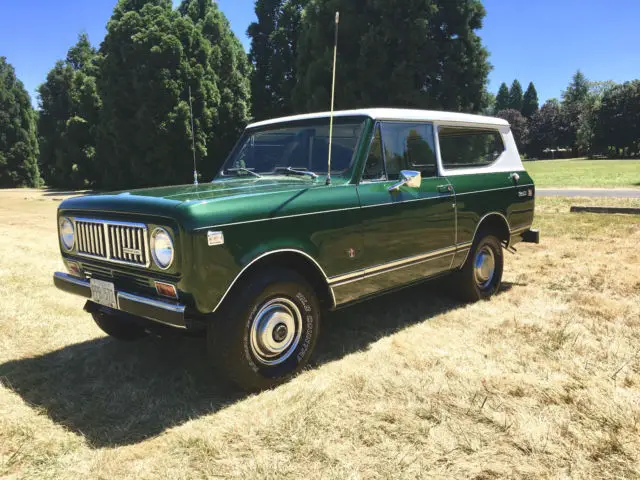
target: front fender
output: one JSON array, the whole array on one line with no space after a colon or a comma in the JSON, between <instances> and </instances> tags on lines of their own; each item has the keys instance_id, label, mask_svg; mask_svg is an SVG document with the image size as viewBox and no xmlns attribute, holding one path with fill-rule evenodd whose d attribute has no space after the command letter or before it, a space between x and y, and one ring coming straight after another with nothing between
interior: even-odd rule
<instances>
[{"instance_id":1,"label":"front fender","mask_svg":"<svg viewBox=\"0 0 640 480\"><path fill-rule=\"evenodd\" d=\"M250 228L237 228L226 228L223 232L225 244L209 247L207 239L207 231L193 232L191 241L193 262L191 271L186 280L185 288L192 293L197 308L202 314L210 313L216 310L226 295L238 280L253 264L269 255L287 252L303 256L315 265L325 278L327 277L323 267L318 263L318 246L311 241L284 235L272 237L262 242L251 242L251 248L247 248L246 237L256 239L256 228L255 224Z\"/></svg>"}]
</instances>

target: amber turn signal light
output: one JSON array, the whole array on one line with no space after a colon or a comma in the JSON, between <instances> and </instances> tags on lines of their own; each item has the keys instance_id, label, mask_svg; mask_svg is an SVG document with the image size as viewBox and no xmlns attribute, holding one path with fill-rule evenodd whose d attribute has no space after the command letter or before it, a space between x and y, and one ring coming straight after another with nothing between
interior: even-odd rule
<instances>
[{"instance_id":1,"label":"amber turn signal light","mask_svg":"<svg viewBox=\"0 0 640 480\"><path fill-rule=\"evenodd\" d=\"M82 271L78 263L70 261L65 261L65 265L69 273L73 276L78 277L82 277Z\"/></svg>"},{"instance_id":2,"label":"amber turn signal light","mask_svg":"<svg viewBox=\"0 0 640 480\"><path fill-rule=\"evenodd\" d=\"M155 286L158 295L170 298L177 299L178 297L177 291L175 286L170 284L165 283L156 281Z\"/></svg>"}]
</instances>

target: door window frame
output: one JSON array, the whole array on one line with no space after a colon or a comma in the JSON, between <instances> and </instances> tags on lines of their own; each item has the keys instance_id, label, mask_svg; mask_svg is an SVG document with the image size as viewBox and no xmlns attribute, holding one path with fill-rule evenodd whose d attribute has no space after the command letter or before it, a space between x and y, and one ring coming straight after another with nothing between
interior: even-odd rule
<instances>
[{"instance_id":1,"label":"door window frame","mask_svg":"<svg viewBox=\"0 0 640 480\"><path fill-rule=\"evenodd\" d=\"M432 121L400 120L376 120L375 122L370 141L358 180L357 185L364 184L371 184L395 182L397 180L388 180L386 150L384 147L383 130L383 123L394 124L404 124L431 125L434 145L434 154L436 162L436 175L422 178L428 179L444 177L440 156L439 141L437 133L438 126L436 122ZM381 144L384 172L386 178L382 180L367 180L363 179L365 171L373 145L378 127L380 130Z\"/></svg>"},{"instance_id":2,"label":"door window frame","mask_svg":"<svg viewBox=\"0 0 640 480\"><path fill-rule=\"evenodd\" d=\"M373 184L377 183L388 182L387 170L386 161L386 155L382 138L382 130L380 121L375 121L374 126L369 144L358 180L357 184ZM378 130L380 133L381 151L382 157L383 167L385 178L384 180L367 180L363 178L373 146Z\"/></svg>"}]
</instances>

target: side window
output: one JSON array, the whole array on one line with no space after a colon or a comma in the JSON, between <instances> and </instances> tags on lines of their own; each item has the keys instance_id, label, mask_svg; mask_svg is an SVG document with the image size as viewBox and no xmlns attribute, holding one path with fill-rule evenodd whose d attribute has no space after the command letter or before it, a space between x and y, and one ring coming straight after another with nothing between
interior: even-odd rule
<instances>
[{"instance_id":1,"label":"side window","mask_svg":"<svg viewBox=\"0 0 640 480\"><path fill-rule=\"evenodd\" d=\"M387 122L382 125L382 140L384 147L387 174L389 180L397 180L401 170L416 170L421 172L424 177L432 177L437 175L436 158L434 144L433 125L424 123L405 123Z\"/></svg>"},{"instance_id":2,"label":"side window","mask_svg":"<svg viewBox=\"0 0 640 480\"><path fill-rule=\"evenodd\" d=\"M386 178L384 166L384 159L382 149L382 141L379 125L376 129L363 175L363 180L368 181L385 180Z\"/></svg>"},{"instance_id":3,"label":"side window","mask_svg":"<svg viewBox=\"0 0 640 480\"><path fill-rule=\"evenodd\" d=\"M362 180L368 181L383 180L399 180L400 170L416 170L421 172L424 177L432 177L437 175L437 169L433 125L425 123L414 123L384 122L381 127L377 126Z\"/></svg>"},{"instance_id":4,"label":"side window","mask_svg":"<svg viewBox=\"0 0 640 480\"><path fill-rule=\"evenodd\" d=\"M482 167L493 164L505 150L501 134L497 130L475 128L453 127L443 127L439 128L439 140L443 166L447 169L456 169Z\"/></svg>"},{"instance_id":5,"label":"side window","mask_svg":"<svg viewBox=\"0 0 640 480\"><path fill-rule=\"evenodd\" d=\"M437 167L433 126L429 124L425 124L409 130L406 142L408 165L408 170L413 170L420 171L425 178L433 177L437 176Z\"/></svg>"}]
</instances>

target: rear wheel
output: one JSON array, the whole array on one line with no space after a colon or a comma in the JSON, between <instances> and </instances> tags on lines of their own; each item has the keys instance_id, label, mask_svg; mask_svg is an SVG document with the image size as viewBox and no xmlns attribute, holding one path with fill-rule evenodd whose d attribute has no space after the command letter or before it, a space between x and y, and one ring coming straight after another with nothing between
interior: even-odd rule
<instances>
[{"instance_id":1,"label":"rear wheel","mask_svg":"<svg viewBox=\"0 0 640 480\"><path fill-rule=\"evenodd\" d=\"M220 315L209 324L207 335L208 350L216 368L226 377L242 389L253 391L271 388L284 382L303 369L310 359L318 337L320 317L320 306L315 292L306 280L295 272L287 269L278 269L255 275L239 288L233 296L227 299Z\"/></svg>"},{"instance_id":2,"label":"rear wheel","mask_svg":"<svg viewBox=\"0 0 640 480\"><path fill-rule=\"evenodd\" d=\"M502 280L504 261L502 246L498 238L493 235L488 234L480 234L474 243L464 266L457 274L457 289L462 299L471 302L488 299L499 290Z\"/></svg>"},{"instance_id":3,"label":"rear wheel","mask_svg":"<svg viewBox=\"0 0 640 480\"><path fill-rule=\"evenodd\" d=\"M134 341L146 337L148 334L145 329L125 316L114 313L109 313L102 311L96 311L91 314L97 326L110 336L119 340L128 341Z\"/></svg>"}]
</instances>

